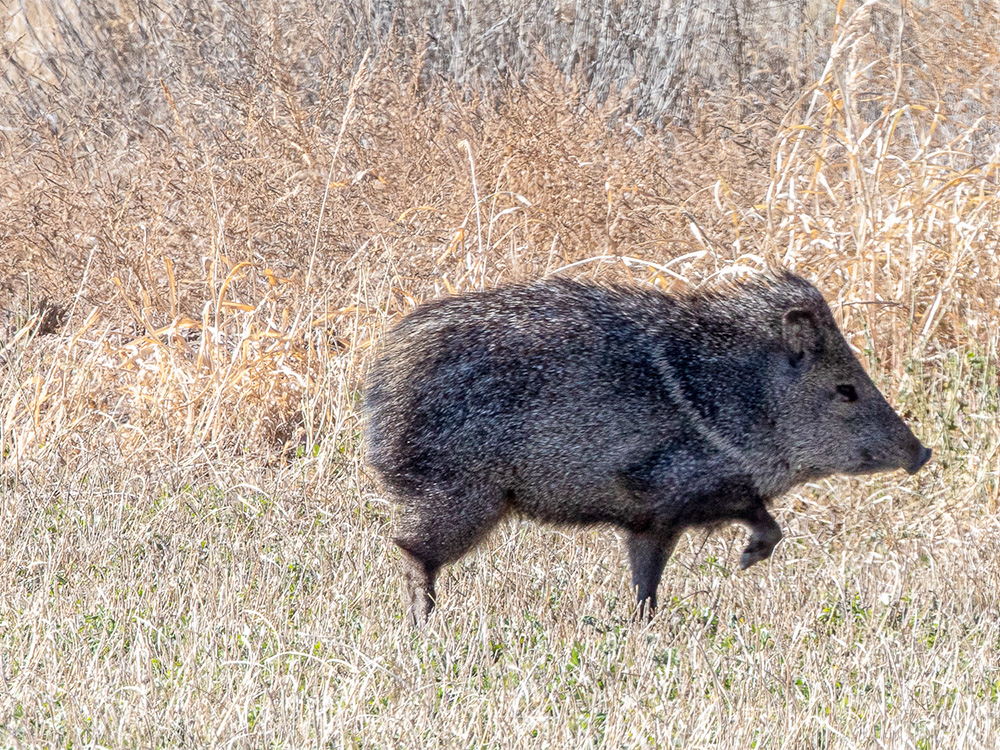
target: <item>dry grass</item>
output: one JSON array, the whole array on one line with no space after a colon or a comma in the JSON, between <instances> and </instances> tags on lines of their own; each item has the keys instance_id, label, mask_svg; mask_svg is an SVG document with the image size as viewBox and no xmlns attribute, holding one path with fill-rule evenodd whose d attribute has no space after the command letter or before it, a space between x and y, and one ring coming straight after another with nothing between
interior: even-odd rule
<instances>
[{"instance_id":1,"label":"dry grass","mask_svg":"<svg viewBox=\"0 0 1000 750\"><path fill-rule=\"evenodd\" d=\"M0 344L0 746L993 748L1000 716L1000 440L996 359L1000 325L996 11L937 3L925 10L873 2L838 17L824 72L782 108L740 123L707 105L687 128L652 128L541 65L523 88L481 98L444 81L427 90L417 72L380 52L341 58L323 47L323 18L236 17L219 5L211 58L175 28L157 41L174 76L121 78L121 89L48 79L52 66L3 80L24 95L6 102L0 140L0 301L7 325ZM649 627L632 625L626 567L615 532L509 524L442 576L439 608L425 634L412 635L402 618L390 507L368 477L359 451L358 390L370 349L388 322L426 297L553 273L633 280L675 289L769 262L792 266L824 288L863 360L937 457L919 476L836 479L798 489L774 509L787 536L769 563L735 574L743 531L687 535L666 571L662 611ZM128 53L129 25L115 36ZM252 78L226 76L248 64Z\"/></svg>"}]
</instances>

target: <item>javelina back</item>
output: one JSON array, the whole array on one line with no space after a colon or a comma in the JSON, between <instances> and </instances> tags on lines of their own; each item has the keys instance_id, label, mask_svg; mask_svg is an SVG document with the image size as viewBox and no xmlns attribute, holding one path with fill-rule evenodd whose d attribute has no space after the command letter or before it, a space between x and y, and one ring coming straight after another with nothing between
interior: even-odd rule
<instances>
[{"instance_id":1,"label":"javelina back","mask_svg":"<svg viewBox=\"0 0 1000 750\"><path fill-rule=\"evenodd\" d=\"M902 468L915 473L931 456L879 392L850 350L820 292L801 277L780 271L714 290L671 297L649 287L600 286L555 279L438 300L419 307L389 333L368 377L365 395L367 457L402 510L396 542L405 554L409 617L422 624L434 604L434 579L440 567L467 552L509 511L555 523L610 523L627 531L632 580L641 607L652 614L663 566L684 528L726 521L744 522L752 533L739 565L744 569L769 556L782 535L766 504L795 485L837 473L862 474Z\"/></svg>"}]
</instances>

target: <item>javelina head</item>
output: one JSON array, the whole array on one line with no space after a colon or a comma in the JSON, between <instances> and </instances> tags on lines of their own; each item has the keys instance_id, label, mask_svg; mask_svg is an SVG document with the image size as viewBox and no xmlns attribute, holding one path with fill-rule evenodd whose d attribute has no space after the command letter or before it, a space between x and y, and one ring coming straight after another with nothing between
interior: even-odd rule
<instances>
[{"instance_id":1,"label":"javelina head","mask_svg":"<svg viewBox=\"0 0 1000 750\"><path fill-rule=\"evenodd\" d=\"M902 468L913 474L930 459L931 451L923 445L889 404L858 362L838 328L825 302L810 300L785 310L781 323L783 349L778 386L783 392L778 398L779 414L776 426L793 468L804 477L816 478L836 473L865 474Z\"/></svg>"}]
</instances>

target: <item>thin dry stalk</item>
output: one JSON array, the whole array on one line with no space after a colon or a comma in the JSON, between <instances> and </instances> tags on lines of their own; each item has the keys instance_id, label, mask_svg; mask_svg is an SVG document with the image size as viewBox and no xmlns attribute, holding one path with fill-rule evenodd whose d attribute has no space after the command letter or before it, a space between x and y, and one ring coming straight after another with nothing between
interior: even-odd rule
<instances>
[{"instance_id":1,"label":"thin dry stalk","mask_svg":"<svg viewBox=\"0 0 1000 750\"><path fill-rule=\"evenodd\" d=\"M518 87L478 88L477 49L537 47L532 22L502 24L477 37L453 34L496 11L476 5L426 21L448 34L376 44L368 26L346 20L357 4L315 5L50 3L15 8L0 101L0 343L0 745L146 747L653 747L996 748L1000 714L996 652L1000 637L1000 400L997 365L1000 324L997 10L987 3L829 3L728 5L750 59L785 12L814 29L834 29L809 83L767 98L699 92L700 80L724 81L737 68L755 85L751 65L712 72L672 41L714 28L698 3L663 4L633 24L624 15L642 3L561 4L551 27L577 29L565 49L601 64L586 81L549 62L510 71ZM625 565L613 530L554 529L512 521L442 576L440 607L428 631L414 639L403 620L389 504L366 473L360 441L359 386L384 329L426 298L555 273L676 288L712 283L775 262L795 267L826 291L850 339L879 383L937 453L920 475L833 479L803 487L775 504L786 537L767 565L736 575L741 529L686 535L667 570L661 612L650 626L635 627ZM643 26L657 55L628 64L669 67L671 79L614 86L618 31ZM654 127L635 114L652 97L685 105L685 126ZM780 60L761 57L761 88L775 83ZM809 40L788 59L804 75L814 50ZM385 26L410 33L415 6Z\"/></svg>"}]
</instances>

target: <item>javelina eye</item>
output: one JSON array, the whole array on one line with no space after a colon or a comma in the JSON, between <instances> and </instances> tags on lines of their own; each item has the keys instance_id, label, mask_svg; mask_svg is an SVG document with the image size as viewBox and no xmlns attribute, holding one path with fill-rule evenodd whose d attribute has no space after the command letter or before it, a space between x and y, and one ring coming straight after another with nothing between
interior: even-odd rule
<instances>
[{"instance_id":1,"label":"javelina eye","mask_svg":"<svg viewBox=\"0 0 1000 750\"><path fill-rule=\"evenodd\" d=\"M841 384L836 387L836 391L840 396L842 401L847 402L856 402L858 399L857 393L853 385L847 384Z\"/></svg>"}]
</instances>

